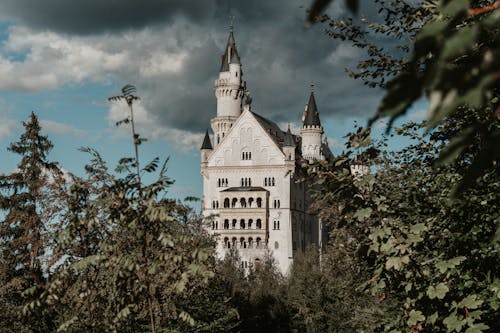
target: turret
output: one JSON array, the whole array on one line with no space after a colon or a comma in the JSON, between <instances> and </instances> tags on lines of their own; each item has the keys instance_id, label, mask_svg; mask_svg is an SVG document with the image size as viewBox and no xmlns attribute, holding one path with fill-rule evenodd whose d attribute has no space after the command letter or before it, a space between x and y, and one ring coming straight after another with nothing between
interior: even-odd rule
<instances>
[{"instance_id":1,"label":"turret","mask_svg":"<svg viewBox=\"0 0 500 333\"><path fill-rule=\"evenodd\" d=\"M295 156L296 144L293 136L290 130L290 125L288 125L288 129L286 133L285 134L283 148L283 152L285 156L286 161L293 162L295 161Z\"/></svg>"},{"instance_id":2,"label":"turret","mask_svg":"<svg viewBox=\"0 0 500 333\"><path fill-rule=\"evenodd\" d=\"M214 143L216 147L219 144L232 126L234 122L240 115L242 111L242 99L245 88L245 83L242 79L242 74L240 58L236 46L233 30L233 26L231 25L230 31L224 54L222 55L219 76L215 83L215 95L217 99L217 116L212 119L211 123L214 134Z\"/></svg>"},{"instance_id":3,"label":"turret","mask_svg":"<svg viewBox=\"0 0 500 333\"><path fill-rule=\"evenodd\" d=\"M202 170L208 163L208 159L213 150L213 149L209 135L207 129L200 151L201 149L201 162Z\"/></svg>"},{"instance_id":4,"label":"turret","mask_svg":"<svg viewBox=\"0 0 500 333\"><path fill-rule=\"evenodd\" d=\"M313 90L311 89L310 97L307 105L306 105L302 120L303 124L301 129L302 145L302 156L309 161L325 159L321 152L323 129L320 122L319 113L316 104Z\"/></svg>"}]
</instances>

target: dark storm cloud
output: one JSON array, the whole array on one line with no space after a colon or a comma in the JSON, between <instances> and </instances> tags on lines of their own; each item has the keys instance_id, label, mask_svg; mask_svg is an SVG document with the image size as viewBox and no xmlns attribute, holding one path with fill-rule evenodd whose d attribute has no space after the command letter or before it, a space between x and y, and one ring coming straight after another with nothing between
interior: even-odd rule
<instances>
[{"instance_id":1,"label":"dark storm cloud","mask_svg":"<svg viewBox=\"0 0 500 333\"><path fill-rule=\"evenodd\" d=\"M359 116L367 118L375 112L380 94L347 77L344 67L355 67L357 61L363 54L328 38L322 31L323 26L315 26L309 29L304 28L305 10L312 0L239 1L221 0L190 1L184 0L167 1L163 0L2 0L0 11L4 17L41 30L47 29L66 34L85 35L106 32L119 36L122 30L149 28L158 31L167 27L169 38L175 40L175 48L187 50L187 55L180 72L163 74L152 77L142 77L131 69L116 75L118 79L136 84L140 90L146 107L163 126L198 132L208 127L216 109L216 101L213 92L213 82L218 74L220 59L227 37L230 13L235 16L235 36L243 67L244 76L253 97L253 110L275 121L299 122L308 98L310 83L314 81L319 110L322 118L332 117ZM140 67L140 62L147 57L149 50L145 47L138 51L131 68ZM163 43L157 33L143 38L156 38L152 43ZM117 42L110 40L109 48Z\"/></svg>"},{"instance_id":2,"label":"dark storm cloud","mask_svg":"<svg viewBox=\"0 0 500 333\"><path fill-rule=\"evenodd\" d=\"M11 20L18 21L31 27L67 33L90 34L134 28L141 28L150 24L167 22L175 15L183 15L192 20L202 20L214 12L214 1L178 0L47 0L2 0L0 4L0 16L5 20Z\"/></svg>"}]
</instances>

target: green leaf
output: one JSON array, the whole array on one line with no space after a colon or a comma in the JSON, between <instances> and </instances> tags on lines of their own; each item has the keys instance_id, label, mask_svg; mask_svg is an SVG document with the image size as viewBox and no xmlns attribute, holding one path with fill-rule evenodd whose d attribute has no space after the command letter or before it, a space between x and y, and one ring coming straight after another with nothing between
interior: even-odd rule
<instances>
[{"instance_id":1,"label":"green leaf","mask_svg":"<svg viewBox=\"0 0 500 333\"><path fill-rule=\"evenodd\" d=\"M468 309L477 309L483 302L483 300L479 299L478 300L478 296L474 294L472 294L463 299L458 305L459 308L463 308L468 307Z\"/></svg>"},{"instance_id":2,"label":"green leaf","mask_svg":"<svg viewBox=\"0 0 500 333\"><path fill-rule=\"evenodd\" d=\"M480 324L476 324L468 328L465 332L466 333L481 333L490 328L486 325L482 323L478 323Z\"/></svg>"},{"instance_id":3,"label":"green leaf","mask_svg":"<svg viewBox=\"0 0 500 333\"><path fill-rule=\"evenodd\" d=\"M439 299L443 299L447 293L448 293L449 289L444 283L440 283L436 286L429 286L427 290L427 295L428 295L430 299L438 298Z\"/></svg>"},{"instance_id":4,"label":"green leaf","mask_svg":"<svg viewBox=\"0 0 500 333\"><path fill-rule=\"evenodd\" d=\"M447 327L448 332L452 332L454 331L459 332L465 324L466 320L460 320L454 312L447 317L443 320L444 325Z\"/></svg>"},{"instance_id":5,"label":"green leaf","mask_svg":"<svg viewBox=\"0 0 500 333\"><path fill-rule=\"evenodd\" d=\"M406 256L398 257L389 257L386 262L386 269L389 270L393 268L396 270L400 270L404 264L410 263L409 262L409 256L405 255Z\"/></svg>"},{"instance_id":6,"label":"green leaf","mask_svg":"<svg viewBox=\"0 0 500 333\"><path fill-rule=\"evenodd\" d=\"M372 208L368 207L367 208L363 208L359 209L355 212L354 217L359 221L363 221L368 218L369 218L372 212Z\"/></svg>"},{"instance_id":7,"label":"green leaf","mask_svg":"<svg viewBox=\"0 0 500 333\"><path fill-rule=\"evenodd\" d=\"M469 1L467 0L452 0L447 2L445 5L445 1L441 1L439 6L438 9L441 13L447 16L454 17L461 12L466 11L469 7Z\"/></svg>"},{"instance_id":8,"label":"green leaf","mask_svg":"<svg viewBox=\"0 0 500 333\"><path fill-rule=\"evenodd\" d=\"M444 273L449 269L455 268L457 266L467 258L463 256L458 256L460 257L456 257L449 260L442 260L435 263L436 268L441 272L439 273Z\"/></svg>"},{"instance_id":9,"label":"green leaf","mask_svg":"<svg viewBox=\"0 0 500 333\"><path fill-rule=\"evenodd\" d=\"M413 326L417 324L418 322L426 320L425 319L425 317L421 311L410 310L409 317L407 321L408 325Z\"/></svg>"},{"instance_id":10,"label":"green leaf","mask_svg":"<svg viewBox=\"0 0 500 333\"><path fill-rule=\"evenodd\" d=\"M461 29L445 42L445 44L443 47L441 55L441 59L450 59L462 54L465 50L471 49L475 41L475 37L477 33L477 27L465 27Z\"/></svg>"}]
</instances>

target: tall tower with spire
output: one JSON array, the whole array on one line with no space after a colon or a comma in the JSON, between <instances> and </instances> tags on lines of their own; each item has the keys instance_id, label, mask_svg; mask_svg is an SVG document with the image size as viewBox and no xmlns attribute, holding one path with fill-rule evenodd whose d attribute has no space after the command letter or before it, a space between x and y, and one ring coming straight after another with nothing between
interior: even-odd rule
<instances>
[{"instance_id":1,"label":"tall tower with spire","mask_svg":"<svg viewBox=\"0 0 500 333\"><path fill-rule=\"evenodd\" d=\"M311 91L309 100L307 105L306 105L302 120L303 124L301 129L302 145L302 156L309 161L325 159L322 153L322 144L323 128L321 125L319 115L314 95L314 87L311 83Z\"/></svg>"},{"instance_id":2,"label":"tall tower with spire","mask_svg":"<svg viewBox=\"0 0 500 333\"><path fill-rule=\"evenodd\" d=\"M211 124L214 134L214 143L216 147L220 143L234 123L237 118L241 115L242 109L242 100L245 89L245 81L242 80L242 72L240 58L236 46L233 30L233 25L231 21L230 31L224 54L222 56L218 79L215 80L215 95L217 99L217 113L216 117L212 119Z\"/></svg>"},{"instance_id":3,"label":"tall tower with spire","mask_svg":"<svg viewBox=\"0 0 500 333\"><path fill-rule=\"evenodd\" d=\"M215 81L216 113L211 121L214 136L212 141L207 130L200 150L201 156L200 166L203 182L202 213L208 230L216 239L216 255L222 259L235 248L238 252L241 267L247 270L258 268L270 253L283 274L287 274L296 255L304 251L308 245L316 244L320 249L324 241L322 225L317 217L307 209L312 200L307 189L308 185L301 181L308 172L303 166L303 160L329 160L332 156L327 143L322 141L323 133L313 91L305 111L300 135L293 133L289 125L286 131L273 122L251 108L252 99L242 78L241 64L231 23L229 35L220 66L218 77Z\"/></svg>"}]
</instances>

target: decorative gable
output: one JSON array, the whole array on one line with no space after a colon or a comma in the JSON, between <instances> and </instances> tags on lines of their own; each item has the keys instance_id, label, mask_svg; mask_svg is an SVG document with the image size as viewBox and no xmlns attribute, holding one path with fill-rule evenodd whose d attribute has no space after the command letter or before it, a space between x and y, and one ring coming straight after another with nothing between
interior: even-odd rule
<instances>
[{"instance_id":1,"label":"decorative gable","mask_svg":"<svg viewBox=\"0 0 500 333\"><path fill-rule=\"evenodd\" d=\"M208 166L224 166L285 165L285 157L277 143L271 136L273 134L266 131L253 113L249 111L244 111L234 124L223 140L216 148L208 160Z\"/></svg>"}]
</instances>

